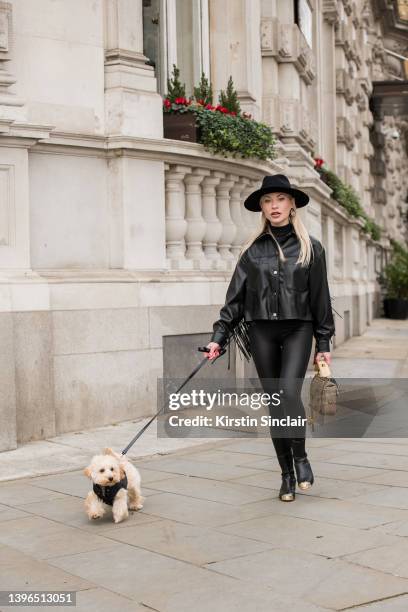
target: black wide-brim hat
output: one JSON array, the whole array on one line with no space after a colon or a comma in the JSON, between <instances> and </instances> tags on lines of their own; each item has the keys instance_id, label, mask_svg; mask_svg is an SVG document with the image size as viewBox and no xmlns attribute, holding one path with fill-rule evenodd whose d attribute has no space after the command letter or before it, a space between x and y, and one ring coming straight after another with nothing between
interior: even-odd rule
<instances>
[{"instance_id":1,"label":"black wide-brim hat","mask_svg":"<svg viewBox=\"0 0 408 612\"><path fill-rule=\"evenodd\" d=\"M291 194L295 199L297 209L308 204L309 200L309 196L304 192L293 187L286 176L282 174L277 174L275 175L268 175L264 177L261 188L255 191L248 196L244 202L244 207L248 210L258 212L262 210L260 206L260 197L265 194L273 192L283 192Z\"/></svg>"}]
</instances>

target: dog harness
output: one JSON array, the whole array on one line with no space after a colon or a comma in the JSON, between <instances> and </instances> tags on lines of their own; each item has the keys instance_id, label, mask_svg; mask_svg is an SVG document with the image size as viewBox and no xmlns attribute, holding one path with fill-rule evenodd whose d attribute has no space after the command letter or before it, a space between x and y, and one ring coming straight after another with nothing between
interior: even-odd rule
<instances>
[{"instance_id":1,"label":"dog harness","mask_svg":"<svg viewBox=\"0 0 408 612\"><path fill-rule=\"evenodd\" d=\"M121 488L127 489L128 483L126 474L124 478L114 485L110 486L104 486L93 483L93 489L94 493L106 504L112 506L116 495Z\"/></svg>"}]
</instances>

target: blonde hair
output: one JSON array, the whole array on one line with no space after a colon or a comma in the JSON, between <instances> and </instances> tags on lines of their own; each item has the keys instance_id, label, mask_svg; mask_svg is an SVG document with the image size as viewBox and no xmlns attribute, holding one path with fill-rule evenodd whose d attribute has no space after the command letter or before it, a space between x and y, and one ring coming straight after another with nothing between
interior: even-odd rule
<instances>
[{"instance_id":1,"label":"blonde hair","mask_svg":"<svg viewBox=\"0 0 408 612\"><path fill-rule=\"evenodd\" d=\"M298 259L296 263L301 263L301 265L308 266L311 260L313 250L309 234L305 226L298 215L296 213L296 206L294 197L289 194L287 195L292 201L292 206L295 211L295 215L290 215L289 219L300 242L300 250ZM280 261L287 261L280 246L270 228L270 223L263 211L261 211L260 218L260 227L255 232L243 245L239 257L240 258L244 253L263 232L267 231L272 237L276 244L279 254ZM260 197L260 203L261 203L264 196Z\"/></svg>"}]
</instances>

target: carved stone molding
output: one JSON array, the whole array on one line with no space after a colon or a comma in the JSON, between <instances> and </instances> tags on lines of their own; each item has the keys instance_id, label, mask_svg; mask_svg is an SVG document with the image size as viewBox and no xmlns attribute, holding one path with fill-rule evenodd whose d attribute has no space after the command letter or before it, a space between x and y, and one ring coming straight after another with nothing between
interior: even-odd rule
<instances>
[{"instance_id":1,"label":"carved stone molding","mask_svg":"<svg viewBox=\"0 0 408 612\"><path fill-rule=\"evenodd\" d=\"M336 24L340 17L339 13L338 0L323 0L322 7L322 11L325 22L326 20L330 24Z\"/></svg>"},{"instance_id":2,"label":"carved stone molding","mask_svg":"<svg viewBox=\"0 0 408 612\"><path fill-rule=\"evenodd\" d=\"M279 96L275 94L265 94L262 99L262 121L271 127L273 131L278 130L279 128Z\"/></svg>"},{"instance_id":3,"label":"carved stone molding","mask_svg":"<svg viewBox=\"0 0 408 612\"><path fill-rule=\"evenodd\" d=\"M355 81L352 79L344 68L337 68L336 71L336 94L343 95L348 105L352 105L354 101L356 96L355 85Z\"/></svg>"},{"instance_id":4,"label":"carved stone molding","mask_svg":"<svg viewBox=\"0 0 408 612\"><path fill-rule=\"evenodd\" d=\"M0 61L6 61L11 59L12 45L13 38L12 37L12 5L9 3L0 1Z\"/></svg>"},{"instance_id":5,"label":"carved stone molding","mask_svg":"<svg viewBox=\"0 0 408 612\"><path fill-rule=\"evenodd\" d=\"M355 138L352 127L349 120L345 117L341 116L337 118L336 124L337 136L337 142L345 144L348 150L352 150L354 146L354 142Z\"/></svg>"},{"instance_id":6,"label":"carved stone molding","mask_svg":"<svg viewBox=\"0 0 408 612\"><path fill-rule=\"evenodd\" d=\"M0 247L15 247L15 212L14 189L15 179L14 170L14 166L2 164L0 167L0 193L2 193L4 197L0 198Z\"/></svg>"},{"instance_id":7,"label":"carved stone molding","mask_svg":"<svg viewBox=\"0 0 408 612\"><path fill-rule=\"evenodd\" d=\"M261 21L261 50L263 56L273 56L277 55L277 48L278 34L279 20L275 17L268 18L264 17Z\"/></svg>"},{"instance_id":8,"label":"carved stone molding","mask_svg":"<svg viewBox=\"0 0 408 612\"><path fill-rule=\"evenodd\" d=\"M342 2L346 15L351 15L353 8L353 1L351 0L342 0Z\"/></svg>"},{"instance_id":9,"label":"carved stone molding","mask_svg":"<svg viewBox=\"0 0 408 612\"><path fill-rule=\"evenodd\" d=\"M277 33L277 62L292 62L297 69L301 78L309 85L315 77L316 71L313 53L306 41L302 33L296 24L280 24Z\"/></svg>"},{"instance_id":10,"label":"carved stone molding","mask_svg":"<svg viewBox=\"0 0 408 612\"><path fill-rule=\"evenodd\" d=\"M310 117L310 113L303 107L299 101L291 98L280 98L279 103L279 122L280 132L282 137L291 137L302 143L305 147L311 150L315 147L317 140L317 127L315 123Z\"/></svg>"}]
</instances>

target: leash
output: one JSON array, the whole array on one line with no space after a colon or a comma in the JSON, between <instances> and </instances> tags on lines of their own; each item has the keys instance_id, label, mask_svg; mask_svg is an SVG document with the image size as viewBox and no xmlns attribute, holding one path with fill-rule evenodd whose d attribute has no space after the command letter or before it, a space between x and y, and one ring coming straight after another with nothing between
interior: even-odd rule
<instances>
[{"instance_id":1,"label":"leash","mask_svg":"<svg viewBox=\"0 0 408 612\"><path fill-rule=\"evenodd\" d=\"M166 404L157 411L157 412L142 428L122 451L121 455L125 455L143 433L166 406ZM174 393L178 393L187 383L199 370L203 365L209 361L207 357L198 364L182 384ZM211 361L212 364L220 357L226 352L226 348L220 348L219 355ZM197 351L204 352L211 352L207 347L201 346L203 347L198 347ZM231 339L230 336L228 343L228 345Z\"/></svg>"}]
</instances>

